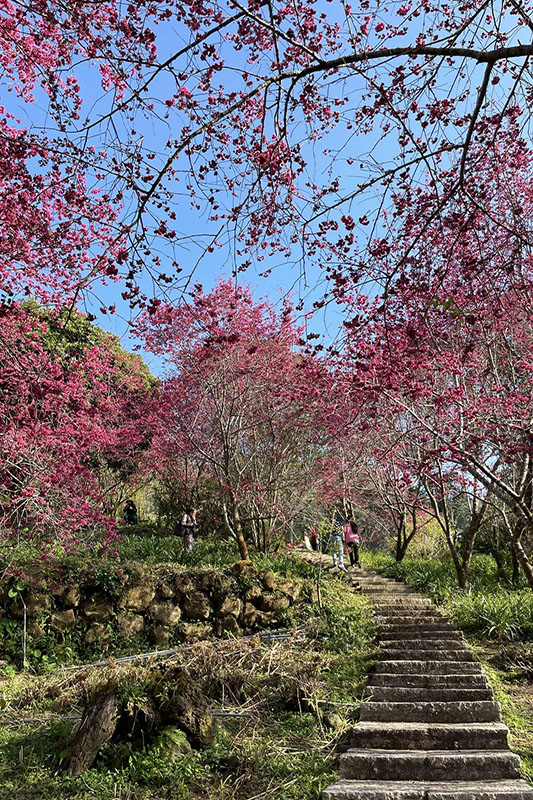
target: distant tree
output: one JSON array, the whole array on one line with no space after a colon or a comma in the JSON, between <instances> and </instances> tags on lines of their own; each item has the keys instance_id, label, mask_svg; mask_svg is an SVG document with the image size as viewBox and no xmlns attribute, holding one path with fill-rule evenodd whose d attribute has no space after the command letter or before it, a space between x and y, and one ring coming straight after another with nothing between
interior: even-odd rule
<instances>
[{"instance_id":1,"label":"distant tree","mask_svg":"<svg viewBox=\"0 0 533 800\"><path fill-rule=\"evenodd\" d=\"M45 545L56 542L70 548L80 541L91 542L113 534L115 529L111 495L118 475L129 473L149 441L150 417L154 396L153 381L140 359L121 350L115 338L100 331L93 332L86 343L60 358L54 351L53 327L48 324L50 311L16 306L3 310L0 345L0 528L5 537L34 540ZM112 480L102 472L104 468L114 473ZM55 317L55 324L60 325L60 317ZM82 329L86 323L77 319Z\"/></svg>"},{"instance_id":2,"label":"distant tree","mask_svg":"<svg viewBox=\"0 0 533 800\"><path fill-rule=\"evenodd\" d=\"M195 483L200 470L209 475L218 487L219 503L228 529L236 538L242 559L249 557L243 529L248 522L258 542L270 530L297 516L314 488L313 484L320 471L321 446L326 442L322 409L329 397L330 373L315 359L301 357L296 351L300 335L290 320L290 308L278 316L267 302L254 303L248 291L235 289L231 282L220 283L210 294L197 293L192 303L177 307L161 306L155 314L146 314L139 327L148 348L165 357L172 371L163 386L163 408L159 432L154 442L155 461L162 465L191 464L190 479Z\"/></svg>"}]
</instances>

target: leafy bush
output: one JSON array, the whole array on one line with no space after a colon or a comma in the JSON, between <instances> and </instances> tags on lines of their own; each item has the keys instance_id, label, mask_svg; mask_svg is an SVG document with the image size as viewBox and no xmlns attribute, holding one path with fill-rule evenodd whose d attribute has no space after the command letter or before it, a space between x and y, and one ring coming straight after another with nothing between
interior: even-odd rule
<instances>
[{"instance_id":1,"label":"leafy bush","mask_svg":"<svg viewBox=\"0 0 533 800\"><path fill-rule=\"evenodd\" d=\"M0 761L6 766L2 776L4 792L25 800L111 800L120 797L136 800L189 800L199 797L227 800L231 797L275 796L277 800L319 800L322 790L335 779L337 768L333 755L338 738L344 735L355 718L375 646L375 624L367 599L327 576L322 583L323 608L310 607L306 625L290 641L274 643L240 640L201 644L175 657L193 676L210 705L248 715L243 719L221 719L214 744L202 751L190 749L182 733L166 727L157 738L138 751L128 747L129 741L120 743L121 750L107 745L93 768L73 779L57 768L68 741L72 725L35 731L32 727L0 728ZM96 686L110 679L120 696L142 702L150 668L149 664L109 665L104 672L87 670L66 680L64 674L35 677L25 672L4 696L8 716L76 713ZM294 574L301 568L298 561L279 555L259 558L261 569L278 564L283 574ZM20 752L25 760L21 769Z\"/></svg>"},{"instance_id":2,"label":"leafy bush","mask_svg":"<svg viewBox=\"0 0 533 800\"><path fill-rule=\"evenodd\" d=\"M477 594L473 592L462 594L457 594L448 598L447 607L455 623L462 629L487 638L502 640L533 639L533 594L528 590L516 591L502 590L498 592Z\"/></svg>"},{"instance_id":3,"label":"leafy bush","mask_svg":"<svg viewBox=\"0 0 533 800\"><path fill-rule=\"evenodd\" d=\"M501 586L494 561L489 555L475 554L471 561L469 588L464 592L458 588L455 568L450 557L432 561L408 558L397 564L392 557L382 553L367 554L365 565L387 576L401 580L444 606L454 621L461 629L480 636L501 641L511 641L520 638L533 639L533 594L527 588L511 589ZM523 578L522 587L526 584Z\"/></svg>"}]
</instances>

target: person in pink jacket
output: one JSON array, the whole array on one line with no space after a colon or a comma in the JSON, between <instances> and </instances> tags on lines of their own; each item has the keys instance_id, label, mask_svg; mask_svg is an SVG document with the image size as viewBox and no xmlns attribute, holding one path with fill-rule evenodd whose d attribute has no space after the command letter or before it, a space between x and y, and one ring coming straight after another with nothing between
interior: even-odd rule
<instances>
[{"instance_id":1,"label":"person in pink jacket","mask_svg":"<svg viewBox=\"0 0 533 800\"><path fill-rule=\"evenodd\" d=\"M360 567L359 552L360 539L358 531L358 527L356 522L352 520L345 525L343 530L344 534L344 542L349 552L350 566Z\"/></svg>"}]
</instances>

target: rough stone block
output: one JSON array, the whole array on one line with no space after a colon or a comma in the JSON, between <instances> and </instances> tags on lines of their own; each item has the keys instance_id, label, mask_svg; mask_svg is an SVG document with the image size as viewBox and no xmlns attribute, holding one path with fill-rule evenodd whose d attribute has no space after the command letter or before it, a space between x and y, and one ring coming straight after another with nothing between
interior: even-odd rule
<instances>
[{"instance_id":1,"label":"rough stone block","mask_svg":"<svg viewBox=\"0 0 533 800\"><path fill-rule=\"evenodd\" d=\"M153 587L148 584L144 585L132 586L126 590L119 600L118 605L121 608L127 608L136 611L144 611L152 601L155 595L155 591Z\"/></svg>"},{"instance_id":2,"label":"rough stone block","mask_svg":"<svg viewBox=\"0 0 533 800\"><path fill-rule=\"evenodd\" d=\"M152 619L161 624L171 626L177 625L181 618L181 609L177 606L167 602L165 603L153 603L148 607L148 612Z\"/></svg>"},{"instance_id":3,"label":"rough stone block","mask_svg":"<svg viewBox=\"0 0 533 800\"><path fill-rule=\"evenodd\" d=\"M85 641L88 645L92 645L98 642L106 643L110 637L110 632L108 628L102 624L98 623L94 623L86 632L84 638Z\"/></svg>"},{"instance_id":4,"label":"rough stone block","mask_svg":"<svg viewBox=\"0 0 533 800\"><path fill-rule=\"evenodd\" d=\"M62 611L56 611L52 613L50 621L50 626L53 631L67 631L73 629L76 621L74 611L73 609L69 609Z\"/></svg>"},{"instance_id":5,"label":"rough stone block","mask_svg":"<svg viewBox=\"0 0 533 800\"><path fill-rule=\"evenodd\" d=\"M80 600L80 587L75 585L69 588L65 592L62 597L62 604L67 608L75 608L79 606Z\"/></svg>"},{"instance_id":6,"label":"rough stone block","mask_svg":"<svg viewBox=\"0 0 533 800\"><path fill-rule=\"evenodd\" d=\"M259 601L259 607L262 611L278 613L288 608L290 604L289 600L286 596L270 595L263 595Z\"/></svg>"},{"instance_id":7,"label":"rough stone block","mask_svg":"<svg viewBox=\"0 0 533 800\"><path fill-rule=\"evenodd\" d=\"M233 595L227 595L215 615L220 618L231 616L235 618L239 617L243 608L243 603L239 598Z\"/></svg>"},{"instance_id":8,"label":"rough stone block","mask_svg":"<svg viewBox=\"0 0 533 800\"><path fill-rule=\"evenodd\" d=\"M186 619L208 619L212 610L209 600L204 594L198 591L193 591L185 598L183 607L184 609L184 615Z\"/></svg>"},{"instance_id":9,"label":"rough stone block","mask_svg":"<svg viewBox=\"0 0 533 800\"><path fill-rule=\"evenodd\" d=\"M117 618L117 625L120 635L126 637L133 637L139 634L144 629L144 619L141 615L130 612L123 611L118 613Z\"/></svg>"}]
</instances>

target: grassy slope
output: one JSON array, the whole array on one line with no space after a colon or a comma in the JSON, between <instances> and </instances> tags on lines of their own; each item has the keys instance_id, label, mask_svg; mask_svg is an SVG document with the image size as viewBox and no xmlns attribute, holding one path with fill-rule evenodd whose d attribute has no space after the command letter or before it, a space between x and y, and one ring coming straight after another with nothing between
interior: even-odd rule
<instances>
[{"instance_id":1,"label":"grassy slope","mask_svg":"<svg viewBox=\"0 0 533 800\"><path fill-rule=\"evenodd\" d=\"M0 786L5 794L24 800L75 798L86 800L171 800L227 800L274 796L279 800L310 800L319 798L322 788L333 780L336 771L335 748L357 716L359 701L374 651L373 625L366 601L338 581L326 578L322 591L324 609L307 606L306 617L294 621L308 627L293 640L267 644L232 641L220 645L204 643L180 657L204 691L213 708L246 712L250 715L240 720L221 720L214 746L202 751L180 752L180 733L169 729L157 740L136 753L115 747L91 769L77 778L67 778L59 768L73 723L57 722L45 725L22 725L0 728ZM84 695L99 681L119 676L123 692L142 694L143 666L76 673L79 677L68 677L56 667L42 675L26 674L0 680L0 690L5 718L79 715ZM259 567L302 580L314 575L306 564L282 556L266 557L253 557ZM230 563L235 560L234 547L203 541L188 563ZM164 552L166 561L180 560L180 543L158 541L151 551L154 564ZM124 545L124 555L148 558L148 544L132 536Z\"/></svg>"}]
</instances>

